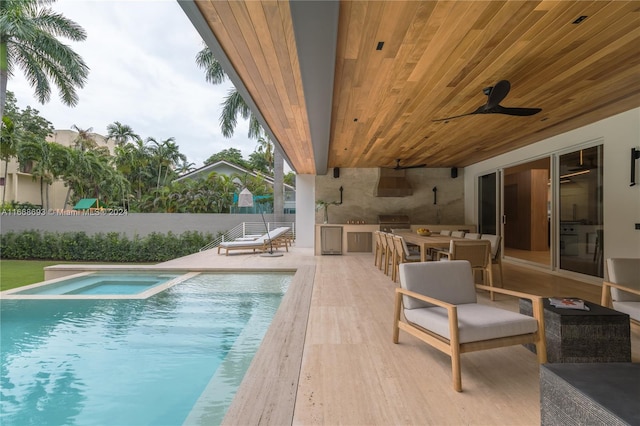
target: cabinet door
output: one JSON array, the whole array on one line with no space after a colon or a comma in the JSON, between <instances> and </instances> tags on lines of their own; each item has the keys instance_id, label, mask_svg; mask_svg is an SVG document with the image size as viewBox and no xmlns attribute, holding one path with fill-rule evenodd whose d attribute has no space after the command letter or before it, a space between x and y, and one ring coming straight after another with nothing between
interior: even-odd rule
<instances>
[{"instance_id":1,"label":"cabinet door","mask_svg":"<svg viewBox=\"0 0 640 426\"><path fill-rule=\"evenodd\" d=\"M372 252L372 232L347 232L347 252Z\"/></svg>"},{"instance_id":2,"label":"cabinet door","mask_svg":"<svg viewBox=\"0 0 640 426\"><path fill-rule=\"evenodd\" d=\"M342 254L342 227L328 226L322 226L321 229L321 254Z\"/></svg>"}]
</instances>

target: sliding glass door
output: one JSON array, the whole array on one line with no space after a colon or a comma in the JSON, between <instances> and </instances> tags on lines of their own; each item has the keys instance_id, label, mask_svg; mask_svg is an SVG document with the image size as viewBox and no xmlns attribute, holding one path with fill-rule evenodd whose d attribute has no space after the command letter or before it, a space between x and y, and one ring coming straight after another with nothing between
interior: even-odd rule
<instances>
[{"instance_id":1,"label":"sliding glass door","mask_svg":"<svg viewBox=\"0 0 640 426\"><path fill-rule=\"evenodd\" d=\"M479 204L478 213L478 233L493 234L498 235L499 199L498 173L496 172L478 177L478 184Z\"/></svg>"},{"instance_id":2,"label":"sliding glass door","mask_svg":"<svg viewBox=\"0 0 640 426\"><path fill-rule=\"evenodd\" d=\"M582 149L552 153L547 157L516 165L478 177L478 228L480 233L502 235L504 256L510 259L547 267L554 270L563 270L603 278L603 145L586 146Z\"/></svg>"},{"instance_id":3,"label":"sliding glass door","mask_svg":"<svg viewBox=\"0 0 640 426\"><path fill-rule=\"evenodd\" d=\"M551 157L545 157L515 165L504 169L503 190L504 197L503 218L504 255L508 257L550 268L552 268L551 255L551 236L550 232L551 218L550 204L551 196L550 177Z\"/></svg>"},{"instance_id":4,"label":"sliding glass door","mask_svg":"<svg viewBox=\"0 0 640 426\"><path fill-rule=\"evenodd\" d=\"M558 176L559 198L559 265L560 269L599 277L603 277L603 146L599 145L559 155L559 171Z\"/></svg>"}]
</instances>

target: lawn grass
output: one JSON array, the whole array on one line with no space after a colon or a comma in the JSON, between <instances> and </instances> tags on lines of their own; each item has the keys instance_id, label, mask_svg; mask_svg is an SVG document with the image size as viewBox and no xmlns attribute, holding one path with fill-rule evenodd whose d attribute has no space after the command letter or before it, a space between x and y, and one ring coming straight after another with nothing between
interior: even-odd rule
<instances>
[{"instance_id":1,"label":"lawn grass","mask_svg":"<svg viewBox=\"0 0 640 426\"><path fill-rule=\"evenodd\" d=\"M44 268L52 265L73 263L78 264L83 262L59 261L16 260L0 260L0 291L2 291L35 283L40 282L44 280ZM93 264L100 264L97 262L86 262Z\"/></svg>"}]
</instances>

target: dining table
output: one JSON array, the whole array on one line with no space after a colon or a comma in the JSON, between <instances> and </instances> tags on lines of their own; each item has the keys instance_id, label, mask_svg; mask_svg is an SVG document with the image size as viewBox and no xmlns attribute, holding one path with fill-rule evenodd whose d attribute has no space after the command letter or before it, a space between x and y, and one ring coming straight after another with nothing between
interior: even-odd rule
<instances>
[{"instance_id":1,"label":"dining table","mask_svg":"<svg viewBox=\"0 0 640 426\"><path fill-rule=\"evenodd\" d=\"M428 261L427 254L430 248L449 248L451 240L463 240L465 238L440 235L438 234L434 234L427 236L420 235L415 232L397 230L393 233L404 238L405 242L416 245L420 247L420 252L421 262Z\"/></svg>"}]
</instances>

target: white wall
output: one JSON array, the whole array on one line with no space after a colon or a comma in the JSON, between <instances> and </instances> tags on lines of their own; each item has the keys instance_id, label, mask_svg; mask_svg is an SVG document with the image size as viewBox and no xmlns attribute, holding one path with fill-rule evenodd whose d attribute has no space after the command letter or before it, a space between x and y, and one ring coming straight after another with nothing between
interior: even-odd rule
<instances>
[{"instance_id":1,"label":"white wall","mask_svg":"<svg viewBox=\"0 0 640 426\"><path fill-rule=\"evenodd\" d=\"M315 175L301 174L296 174L296 247L314 248L315 228Z\"/></svg>"},{"instance_id":2,"label":"white wall","mask_svg":"<svg viewBox=\"0 0 640 426\"><path fill-rule=\"evenodd\" d=\"M476 181L478 177L504 167L561 151L601 138L604 146L604 257L640 257L640 230L634 230L635 223L640 223L640 171L640 161L636 162L637 185L630 188L630 166L631 148L640 146L640 107L609 118L485 161L466 167L464 175L465 211L465 223L477 223L476 211L477 207Z\"/></svg>"}]
</instances>

